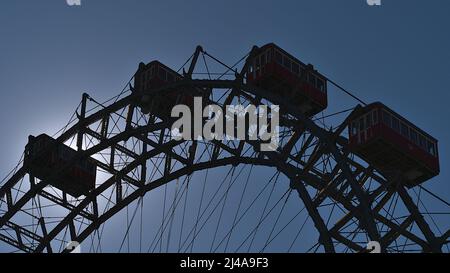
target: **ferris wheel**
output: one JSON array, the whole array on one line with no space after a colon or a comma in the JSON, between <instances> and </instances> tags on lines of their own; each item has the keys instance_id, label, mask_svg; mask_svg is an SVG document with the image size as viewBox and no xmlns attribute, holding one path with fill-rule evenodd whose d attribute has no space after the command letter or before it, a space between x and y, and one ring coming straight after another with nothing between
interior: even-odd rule
<instances>
[{"instance_id":1,"label":"ferris wheel","mask_svg":"<svg viewBox=\"0 0 450 273\"><path fill-rule=\"evenodd\" d=\"M254 48L234 65L228 65L199 47L177 72L158 61L140 64L137 71L119 95L101 103L86 93L66 126L54 135L30 136L21 161L0 185L0 239L11 252L68 252L67 245L73 242L80 243L84 252L365 252L367 242L378 241L383 252L448 252L450 231L446 231L450 204L422 184L440 173L437 140L380 102L367 104L319 72L311 65L302 62L273 43ZM279 107L278 147L271 152L260 149L262 140L228 138L207 140L201 138L175 139L171 136L173 120L170 114L173 106L182 104L192 108L195 97L201 97L205 105L262 105ZM324 113L330 104L335 104L327 95L334 89L342 91L359 101L351 108L329 114ZM440 211L431 211L426 208L431 205Z\"/></svg>"}]
</instances>

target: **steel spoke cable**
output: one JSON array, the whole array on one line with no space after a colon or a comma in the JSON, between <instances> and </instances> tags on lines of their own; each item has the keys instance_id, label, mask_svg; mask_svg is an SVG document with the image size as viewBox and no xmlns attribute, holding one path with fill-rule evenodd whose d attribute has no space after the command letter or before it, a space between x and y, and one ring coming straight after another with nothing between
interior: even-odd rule
<instances>
[{"instance_id":1,"label":"steel spoke cable","mask_svg":"<svg viewBox=\"0 0 450 273\"><path fill-rule=\"evenodd\" d=\"M141 205L140 210L140 221L139 238L139 252L142 253L142 249L143 233L143 219L144 201L144 197L142 197Z\"/></svg>"},{"instance_id":2,"label":"steel spoke cable","mask_svg":"<svg viewBox=\"0 0 450 273\"><path fill-rule=\"evenodd\" d=\"M147 252L149 252L159 233L159 232L163 233L165 229L165 225L163 230L162 227L160 227L155 235L155 236L148 249ZM168 216L168 213L167 215L163 216L163 224ZM149 180L152 181L153 177L152 175L152 178ZM161 165L162 161L162 159L160 163ZM185 181L187 177L186 177L184 181ZM183 191L182 196L184 193ZM184 184L184 183L183 181L183 186ZM176 166L171 166L174 167ZM181 199L182 195L180 198ZM169 210L171 209L170 207ZM158 244L158 241L157 242Z\"/></svg>"},{"instance_id":3,"label":"steel spoke cable","mask_svg":"<svg viewBox=\"0 0 450 273\"><path fill-rule=\"evenodd\" d=\"M202 51L202 57L207 73L207 74L209 78L209 80L211 80L211 76L207 63L205 57L205 55Z\"/></svg>"},{"instance_id":4,"label":"steel spoke cable","mask_svg":"<svg viewBox=\"0 0 450 273\"><path fill-rule=\"evenodd\" d=\"M247 177L244 188L242 192L236 212L232 223L232 227L229 233L227 241L224 252L226 252L228 248L229 243L232 235L232 233L236 224L237 217L239 213L247 188L253 168L253 165L251 165L248 176Z\"/></svg>"},{"instance_id":5,"label":"steel spoke cable","mask_svg":"<svg viewBox=\"0 0 450 273\"><path fill-rule=\"evenodd\" d=\"M172 212L170 218L170 224L169 228L167 241L166 252L167 253L169 248L171 233L173 224L173 220L175 215L175 210L176 208L175 203L177 199L179 182L179 180L178 178L175 187L175 192L173 201L172 206ZM191 177L189 175L187 180L186 185L188 184Z\"/></svg>"},{"instance_id":6,"label":"steel spoke cable","mask_svg":"<svg viewBox=\"0 0 450 273\"><path fill-rule=\"evenodd\" d=\"M280 229L277 233L268 243L268 245L284 231L303 211L307 208L304 205L303 208L294 216L283 226L284 227Z\"/></svg>"},{"instance_id":7,"label":"steel spoke cable","mask_svg":"<svg viewBox=\"0 0 450 273\"><path fill-rule=\"evenodd\" d=\"M384 218L385 217L391 220L393 217L390 212L394 202L397 202L398 198L399 198L397 194L395 192L394 195L390 197L389 205L388 206L387 211L384 207L384 206L380 209L385 212ZM386 230L381 229L381 231L386 231L390 228L387 226L386 225Z\"/></svg>"},{"instance_id":8,"label":"steel spoke cable","mask_svg":"<svg viewBox=\"0 0 450 273\"><path fill-rule=\"evenodd\" d=\"M156 239L158 234L160 233L158 232L164 232L162 228L163 227L160 227L155 235L155 236L148 249L147 252L149 252L152 247L152 246ZM149 180L152 181L154 176L156 173L156 171L155 171ZM168 215L163 216L163 221L164 223ZM159 167L163 161L162 158L158 166L159 169ZM186 177L184 181L183 184L184 186L184 182L185 182L187 177ZM172 167L172 168L176 166L175 165L173 166ZM182 197L181 195L180 199ZM169 210L171 209L170 207Z\"/></svg>"},{"instance_id":9,"label":"steel spoke cable","mask_svg":"<svg viewBox=\"0 0 450 273\"><path fill-rule=\"evenodd\" d=\"M204 194L206 186L207 179L209 171L209 169L206 169L202 190L200 202L197 213L196 220L194 224L193 234L196 234L198 223L200 219L200 213L202 206L204 198ZM208 145L207 144L201 156L200 155L200 159L205 152L206 151L208 152L209 158L212 158L212 154L210 153ZM195 237L193 237L191 243L191 253L193 250ZM182 251L181 250L181 244L179 244L179 247L178 252ZM189 236L185 239L187 240L189 237Z\"/></svg>"},{"instance_id":10,"label":"steel spoke cable","mask_svg":"<svg viewBox=\"0 0 450 273\"><path fill-rule=\"evenodd\" d=\"M271 213L278 205L283 199L291 190L289 188L279 199L271 208L263 218L261 222L261 223L264 222ZM235 251L235 253L239 251L239 250L245 243L255 231L256 230L256 226L247 236Z\"/></svg>"},{"instance_id":11,"label":"steel spoke cable","mask_svg":"<svg viewBox=\"0 0 450 273\"><path fill-rule=\"evenodd\" d=\"M357 233L360 229L360 228L357 224L355 230L353 230L353 232L348 234L346 238L350 240L350 241L354 241L357 235ZM350 250L350 249L347 245L346 248L346 252ZM352 235L351 239L350 237L349 239L350 235ZM354 221L355 223L357 222L355 221Z\"/></svg>"},{"instance_id":12,"label":"steel spoke cable","mask_svg":"<svg viewBox=\"0 0 450 273\"><path fill-rule=\"evenodd\" d=\"M395 223L399 225L400 223L395 218L395 211L397 207L398 203L400 199L400 195L399 194L395 195L397 196L394 203L392 207L392 211L388 210L388 214L386 216L390 221L394 221Z\"/></svg>"},{"instance_id":13,"label":"steel spoke cable","mask_svg":"<svg viewBox=\"0 0 450 273\"><path fill-rule=\"evenodd\" d=\"M20 192L18 189L13 200L14 203L16 203L19 196ZM23 182L25 178L25 176L23 176L20 180L18 188L21 189Z\"/></svg>"},{"instance_id":14,"label":"steel spoke cable","mask_svg":"<svg viewBox=\"0 0 450 273\"><path fill-rule=\"evenodd\" d=\"M192 234L196 234L198 222L199 222L200 210L201 212L202 204L204 199L204 195L206 186L207 178L209 169L207 169L205 174L205 178L204 178L202 190L201 195L199 206L197 212L196 220L194 226L194 233ZM194 244L194 237L191 242L191 252L192 252ZM181 248L181 240L180 240L178 252L180 252Z\"/></svg>"},{"instance_id":15,"label":"steel spoke cable","mask_svg":"<svg viewBox=\"0 0 450 273\"><path fill-rule=\"evenodd\" d=\"M266 201L263 209L258 222L256 228L255 232L254 232L248 248L247 252L249 252L252 246L257 233L260 225L261 225L263 217L264 217L266 210L269 204L270 200L272 196L279 177L280 173L278 170L271 178L269 181L269 184L275 176L276 177L269 195Z\"/></svg>"},{"instance_id":16,"label":"steel spoke cable","mask_svg":"<svg viewBox=\"0 0 450 273\"><path fill-rule=\"evenodd\" d=\"M124 241L126 237L127 241L127 248L128 254L130 251L129 236L128 230L129 232L129 228L131 225L131 223L129 219L129 206L126 206L126 215L127 227L128 225L127 230L125 234L124 239ZM137 212L138 204L137 204L133 217L133 221L136 213ZM127 188L125 194L126 195L127 195L128 187ZM121 245L119 252L120 252L122 247ZM120 181L119 183L121 183Z\"/></svg>"},{"instance_id":17,"label":"steel spoke cable","mask_svg":"<svg viewBox=\"0 0 450 273\"><path fill-rule=\"evenodd\" d=\"M162 250L162 242L163 232L162 227L164 226L165 212L166 201L167 191L167 184L165 184L164 187L164 197L163 210L162 215L161 230L162 230L159 241L160 243L159 251L161 254Z\"/></svg>"},{"instance_id":18,"label":"steel spoke cable","mask_svg":"<svg viewBox=\"0 0 450 273\"><path fill-rule=\"evenodd\" d=\"M112 97L101 103L98 102L90 96L88 94L88 99L93 102L97 104L97 106L86 111L86 113L92 112L93 111L99 107L105 108L107 107L103 106L112 101L115 101L112 103L116 103L121 96L125 93L131 90L126 88L129 87L134 77L134 74L125 85L118 95Z\"/></svg>"},{"instance_id":19,"label":"steel spoke cable","mask_svg":"<svg viewBox=\"0 0 450 273\"><path fill-rule=\"evenodd\" d=\"M219 187L218 188L213 195L213 197L211 198L202 212L199 217L194 224L194 227L191 229L186 238L183 242L181 246L181 250L184 247L191 235L192 233L193 235L192 240L191 240L186 249L186 250L191 247L195 242L195 240L198 234L199 234L203 227L210 218L222 201L222 200L225 195L226 194L223 194L215 206L207 217L205 221L201 226L199 230L197 230L198 224L208 210L210 206L215 199L220 190L224 184L225 183L220 183ZM233 168L230 168L225 177L222 181L226 181L231 173ZM232 181L225 190L226 192L232 185L236 180ZM196 233L193 233L195 228ZM240 173L239 173L237 177L236 178L238 177Z\"/></svg>"},{"instance_id":20,"label":"steel spoke cable","mask_svg":"<svg viewBox=\"0 0 450 273\"><path fill-rule=\"evenodd\" d=\"M264 246L260 252L260 253L264 252L267 246L269 245L271 237L279 221L287 203L290 196L292 192L292 190L291 188L284 202L280 211L272 228Z\"/></svg>"},{"instance_id":21,"label":"steel spoke cable","mask_svg":"<svg viewBox=\"0 0 450 273\"><path fill-rule=\"evenodd\" d=\"M406 244L408 243L410 239L407 236L404 241L404 246L401 248L403 248L402 251L405 251ZM420 198L417 198L416 202L415 203L416 207L419 208L419 202ZM411 231L414 224L411 224L409 227L409 231ZM396 249L399 251L401 251L398 248Z\"/></svg>"},{"instance_id":22,"label":"steel spoke cable","mask_svg":"<svg viewBox=\"0 0 450 273\"><path fill-rule=\"evenodd\" d=\"M18 169L20 165L23 161L23 159L25 155L25 153L23 152L19 160L19 161L11 171L1 180L0 185L3 185L9 177L11 175L17 172Z\"/></svg>"},{"instance_id":23,"label":"steel spoke cable","mask_svg":"<svg viewBox=\"0 0 450 273\"><path fill-rule=\"evenodd\" d=\"M140 207L140 203L142 202L143 197L140 197L138 200L137 204L132 216L131 221L128 222L126 232L124 238L122 239L120 247L118 252L120 253L126 240L126 238L129 238L129 232L132 224L134 220L139 207ZM128 251L129 253L129 248Z\"/></svg>"},{"instance_id":24,"label":"steel spoke cable","mask_svg":"<svg viewBox=\"0 0 450 273\"><path fill-rule=\"evenodd\" d=\"M423 190L432 196L440 201L446 205L450 207L450 203L446 201L442 198L425 188L424 186L420 185L419 184L419 188Z\"/></svg>"},{"instance_id":25,"label":"steel spoke cable","mask_svg":"<svg viewBox=\"0 0 450 273\"><path fill-rule=\"evenodd\" d=\"M201 226L199 230L196 234L193 234L193 238L196 238L200 232L209 220L224 198L226 193L226 191L220 198L217 202L216 204ZM208 203L206 207L201 214L199 219L200 221L203 217L203 216L207 211L209 207L215 199L215 197L224 183L221 183L219 187L216 191L213 196ZM245 168L242 167L238 174L229 185L225 191L229 190L229 189L237 180L237 179ZM232 169L231 167L224 180L225 181L228 177ZM189 238L193 231L193 229L192 228L187 237L188 238ZM187 239L182 243L182 248L183 248L187 241ZM188 245L186 249L186 252L192 243L192 240Z\"/></svg>"},{"instance_id":26,"label":"steel spoke cable","mask_svg":"<svg viewBox=\"0 0 450 273\"><path fill-rule=\"evenodd\" d=\"M306 252L307 253L308 253L312 250L314 249L314 252L312 253L317 253L318 248L320 247L320 243L317 243L315 244L309 248Z\"/></svg>"},{"instance_id":27,"label":"steel spoke cable","mask_svg":"<svg viewBox=\"0 0 450 273\"><path fill-rule=\"evenodd\" d=\"M176 72L179 73L186 65L191 59L192 61L193 56L194 58L195 53L195 51L184 63Z\"/></svg>"},{"instance_id":28,"label":"steel spoke cable","mask_svg":"<svg viewBox=\"0 0 450 273\"><path fill-rule=\"evenodd\" d=\"M325 225L327 228L331 220L331 218L336 207L336 204L337 202L333 200L332 205L332 207L326 221Z\"/></svg>"},{"instance_id":29,"label":"steel spoke cable","mask_svg":"<svg viewBox=\"0 0 450 273\"><path fill-rule=\"evenodd\" d=\"M183 207L182 220L180 230L178 245L178 250L177 252L179 253L181 245L182 238L184 227L185 218L186 212L187 202L188 198L189 188L190 181L189 180L186 186L186 192L187 190L185 197Z\"/></svg>"},{"instance_id":30,"label":"steel spoke cable","mask_svg":"<svg viewBox=\"0 0 450 273\"><path fill-rule=\"evenodd\" d=\"M161 226L160 227L156 233L147 251L149 253L152 248L153 244L155 244L154 248L153 246L153 252L156 248L156 247L160 241L162 234L160 237L157 241L154 241L158 238L158 234L160 233L163 234L169 223L169 213L165 215L164 214L162 220L164 224ZM180 197L175 204L175 206L177 206L182 198L186 189L185 187ZM187 181L187 176L186 176L183 182L183 186L184 186L186 181ZM172 205L169 209L169 212L172 208ZM167 219L167 223L166 221Z\"/></svg>"},{"instance_id":31,"label":"steel spoke cable","mask_svg":"<svg viewBox=\"0 0 450 273\"><path fill-rule=\"evenodd\" d=\"M105 197L102 193L102 195L107 201L107 202L103 211L103 214L107 212L109 208L110 204L112 204L112 197L114 193L114 190L116 186L115 183L112 187L112 189L110 192L109 199L106 195ZM103 234L105 226L106 225L102 224L101 230L98 236L98 243L96 251L98 252L101 246L101 239L103 236ZM115 205L114 203L113 206Z\"/></svg>"},{"instance_id":32,"label":"steel spoke cable","mask_svg":"<svg viewBox=\"0 0 450 273\"><path fill-rule=\"evenodd\" d=\"M427 215L431 220L436 229L439 233L440 236L444 235L443 234L443 233L437 224L433 216L433 214L430 214L427 208L423 202L422 201L420 197L420 190L418 195L414 188L413 191L417 197L417 201L424 209L426 213L425 215ZM423 214L422 212L421 214Z\"/></svg>"},{"instance_id":33,"label":"steel spoke cable","mask_svg":"<svg viewBox=\"0 0 450 273\"><path fill-rule=\"evenodd\" d=\"M152 248L152 253L153 252L155 251L157 246L160 241L160 239L159 238L156 242L155 240L159 237L157 235L160 233L164 233L167 228L169 225L170 221L170 217L169 213L167 214L166 214L163 220L165 224L163 225L165 226L160 227L157 232L147 251L148 253ZM181 201L183 196L187 189L188 188L184 187L183 191L182 191L181 195L178 199L174 205L176 209ZM185 179L183 183L183 187L184 185L185 187L185 183L187 180ZM169 209L169 211L172 210L172 205ZM152 245L153 246L153 250L152 247Z\"/></svg>"},{"instance_id":34,"label":"steel spoke cable","mask_svg":"<svg viewBox=\"0 0 450 273\"><path fill-rule=\"evenodd\" d=\"M221 78L230 71L234 71L234 67L236 66L246 58L250 53L250 52L248 53L243 57L239 60L231 67L227 65L223 62L211 55L205 51L202 53L206 55L218 63L223 66L227 69L221 76L216 79L220 79Z\"/></svg>"},{"instance_id":35,"label":"steel spoke cable","mask_svg":"<svg viewBox=\"0 0 450 273\"><path fill-rule=\"evenodd\" d=\"M57 135L62 132L66 132L65 131L70 124L76 120L75 118L77 115L77 113L82 104L81 101L78 106L77 106L75 110L72 114L65 126L63 127L51 136L52 137L54 138Z\"/></svg>"},{"instance_id":36,"label":"steel spoke cable","mask_svg":"<svg viewBox=\"0 0 450 273\"><path fill-rule=\"evenodd\" d=\"M338 84L330 79L329 77L326 77L327 81L329 82L340 90L354 99L361 103L365 106L367 106L367 104L362 100L355 95Z\"/></svg>"},{"instance_id":37,"label":"steel spoke cable","mask_svg":"<svg viewBox=\"0 0 450 273\"><path fill-rule=\"evenodd\" d=\"M257 225L256 224L256 229L254 233L253 232L252 240L251 240L247 250L247 252L250 252L250 250L253 244L253 240L254 241L260 225L261 225L265 212L266 214L267 206L268 206L276 185L278 181L279 175L280 177L280 173L278 170L271 178L269 181L269 184L275 176L276 178L272 186L272 188L268 197L267 198L265 205L264 203L264 208L262 212Z\"/></svg>"},{"instance_id":38,"label":"steel spoke cable","mask_svg":"<svg viewBox=\"0 0 450 273\"><path fill-rule=\"evenodd\" d=\"M217 223L213 238L212 243L211 241L210 251L208 252L211 252L215 242L217 234L221 221L223 213L226 203L229 191L229 190L231 187L229 186L226 191L225 193L225 197L223 203L220 213ZM233 179L235 169L234 165L232 168L232 173L229 181L229 185L230 185Z\"/></svg>"},{"instance_id":39,"label":"steel spoke cable","mask_svg":"<svg viewBox=\"0 0 450 273\"><path fill-rule=\"evenodd\" d=\"M287 251L289 253L290 253L297 240L299 236L303 230L310 217L309 215L308 215L305 220L296 234L296 235L289 248ZM307 252L308 253L313 247L314 249L314 246L310 248ZM319 244L318 242L316 245Z\"/></svg>"},{"instance_id":40,"label":"steel spoke cable","mask_svg":"<svg viewBox=\"0 0 450 273\"><path fill-rule=\"evenodd\" d=\"M223 184L222 182L220 185L213 195L213 196L209 201L206 207L201 214L199 214L199 210L197 213L197 217L193 228L188 235L184 241L181 247L183 247L188 239L194 230L194 234L195 236L198 223L201 219L202 219L204 214L207 210L211 204L215 197L219 192ZM207 178L208 174L208 170L207 168L206 172L203 185L201 203L203 200L203 196L206 185ZM225 181L231 173L232 169L230 168L225 177L223 180ZM195 237L194 235L192 239L192 240L190 244L191 246L191 250L194 243ZM202 209L201 208L201 204L200 204L198 210ZM240 172L238 175L239 176Z\"/></svg>"}]
</instances>

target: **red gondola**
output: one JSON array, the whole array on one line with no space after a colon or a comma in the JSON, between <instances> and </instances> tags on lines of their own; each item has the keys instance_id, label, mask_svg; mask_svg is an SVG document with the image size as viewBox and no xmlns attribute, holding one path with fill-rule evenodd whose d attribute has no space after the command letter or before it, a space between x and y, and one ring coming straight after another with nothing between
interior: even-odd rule
<instances>
[{"instance_id":1,"label":"red gondola","mask_svg":"<svg viewBox=\"0 0 450 273\"><path fill-rule=\"evenodd\" d=\"M31 175L45 181L51 176L53 171L61 168L77 154L77 151L57 141L46 134L42 134L36 137L30 136L29 141L26 147L24 165L28 167ZM84 195L95 188L96 174L96 163L91 157L77 162L71 167L56 179L48 181L49 184L70 195L77 197Z\"/></svg>"},{"instance_id":2,"label":"red gondola","mask_svg":"<svg viewBox=\"0 0 450 273\"><path fill-rule=\"evenodd\" d=\"M265 89L276 94L287 98L299 107L302 112L308 116L312 116L324 110L327 106L327 82L326 78L315 70L312 65L306 65L273 43L270 43L260 48L255 56L250 59L247 71L247 82Z\"/></svg>"},{"instance_id":3,"label":"red gondola","mask_svg":"<svg viewBox=\"0 0 450 273\"><path fill-rule=\"evenodd\" d=\"M138 91L144 91L150 89L155 89L164 86L165 84L174 82L179 80L183 77L168 67L158 61L153 61L147 64L139 63L139 68L135 76L135 83L134 88Z\"/></svg>"},{"instance_id":4,"label":"red gondola","mask_svg":"<svg viewBox=\"0 0 450 273\"><path fill-rule=\"evenodd\" d=\"M191 106L193 105L193 95L186 92L181 92L178 90L168 90L156 98L144 93L147 91L157 89L169 84L173 83L182 79L182 76L173 70L158 61L153 61L147 64L140 63L139 68L135 75L134 82L134 88L135 92L143 93L143 95L139 105L144 113L152 112L161 116L170 116L170 112L173 106L180 104Z\"/></svg>"},{"instance_id":5,"label":"red gondola","mask_svg":"<svg viewBox=\"0 0 450 273\"><path fill-rule=\"evenodd\" d=\"M350 150L383 173L388 175L394 171L400 171L403 176L402 178L406 186L411 187L418 185L431 178L439 174L439 164L437 140L402 117L381 103L377 102L366 106L353 117L349 129L349 138Z\"/></svg>"}]
</instances>

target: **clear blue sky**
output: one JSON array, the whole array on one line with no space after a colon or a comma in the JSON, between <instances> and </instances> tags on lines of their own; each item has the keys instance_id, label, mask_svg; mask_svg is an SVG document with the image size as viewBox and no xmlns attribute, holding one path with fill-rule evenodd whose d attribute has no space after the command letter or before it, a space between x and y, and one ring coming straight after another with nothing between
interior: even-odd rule
<instances>
[{"instance_id":1,"label":"clear blue sky","mask_svg":"<svg viewBox=\"0 0 450 273\"><path fill-rule=\"evenodd\" d=\"M1 126L0 157L0 174L6 174L18 161L29 134L54 133L64 125L80 100L82 92L87 92L100 101L117 94L135 71L139 62L157 59L172 67L179 67L200 43L208 52L231 64L250 50L251 46L274 42L304 61L312 63L322 72L352 91L365 101L381 101L416 124L439 140L441 175L426 183L428 188L450 200L450 171L448 167L450 160L450 129L448 120L450 95L446 81L450 76L450 2L445 0L383 0L380 7L369 7L365 0L237 1L202 1L82 0L81 7L68 7L64 0L6 0L0 2L0 122ZM330 94L330 112L347 108L355 103L341 96Z\"/></svg>"}]
</instances>

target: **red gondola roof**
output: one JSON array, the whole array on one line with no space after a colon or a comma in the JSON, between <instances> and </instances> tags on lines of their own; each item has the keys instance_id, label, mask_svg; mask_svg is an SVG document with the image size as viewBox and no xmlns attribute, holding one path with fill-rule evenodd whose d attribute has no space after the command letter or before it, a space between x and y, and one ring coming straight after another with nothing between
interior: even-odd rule
<instances>
[{"instance_id":1,"label":"red gondola roof","mask_svg":"<svg viewBox=\"0 0 450 273\"><path fill-rule=\"evenodd\" d=\"M368 112L370 109L377 108L382 108L386 110L401 120L406 123L411 127L412 127L418 132L429 138L435 142L439 142L434 137L430 135L426 132L418 127L414 124L387 106L381 102L374 102L369 104L363 108L364 113Z\"/></svg>"}]
</instances>

